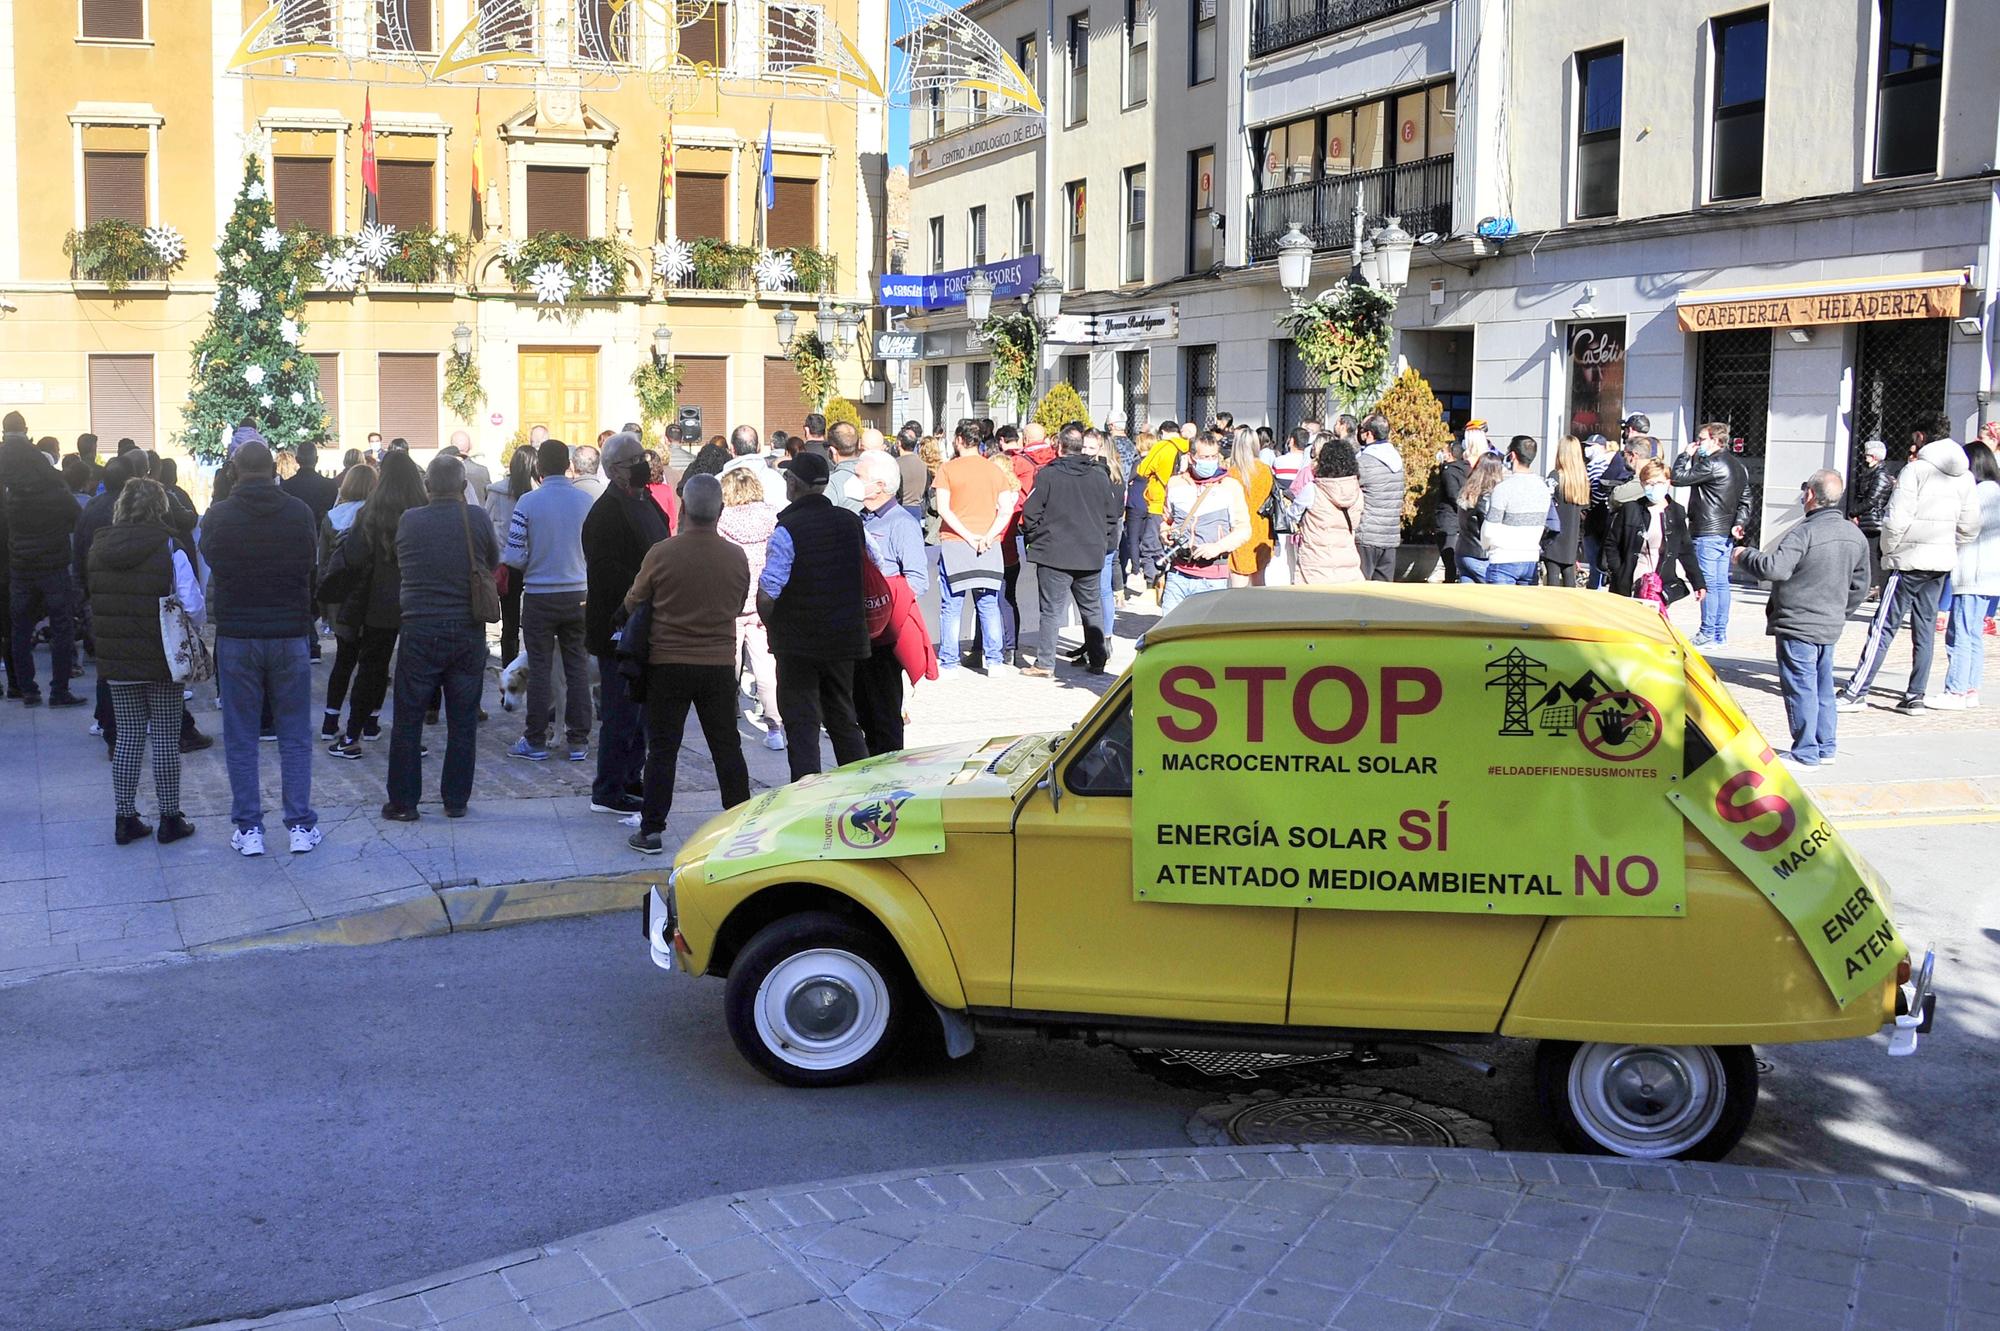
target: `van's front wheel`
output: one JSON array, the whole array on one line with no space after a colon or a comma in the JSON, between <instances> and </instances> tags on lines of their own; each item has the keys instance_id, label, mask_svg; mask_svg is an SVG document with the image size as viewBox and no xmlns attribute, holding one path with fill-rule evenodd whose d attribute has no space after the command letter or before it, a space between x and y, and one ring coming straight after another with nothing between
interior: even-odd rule
<instances>
[{"instance_id":1,"label":"van's front wheel","mask_svg":"<svg viewBox=\"0 0 2000 1331\"><path fill-rule=\"evenodd\" d=\"M793 1086L833 1086L859 1080L873 1072L894 1045L904 1024L910 995L900 958L878 935L831 914L807 913L778 920L754 935L732 965L724 998L730 1035L746 1059L772 1079Z\"/></svg>"},{"instance_id":2,"label":"van's front wheel","mask_svg":"<svg viewBox=\"0 0 2000 1331\"><path fill-rule=\"evenodd\" d=\"M1537 1095L1565 1148L1573 1152L1616 1155L1633 1158L1715 1160L1725 1155L1744 1134L1753 1113L1759 1088L1755 1058L1748 1046L1688 1046L1542 1041L1536 1057Z\"/></svg>"}]
</instances>

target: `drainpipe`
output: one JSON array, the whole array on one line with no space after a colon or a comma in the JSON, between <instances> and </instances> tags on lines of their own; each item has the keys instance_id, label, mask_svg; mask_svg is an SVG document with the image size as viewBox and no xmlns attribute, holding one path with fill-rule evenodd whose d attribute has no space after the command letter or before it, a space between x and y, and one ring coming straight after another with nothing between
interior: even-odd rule
<instances>
[{"instance_id":1,"label":"drainpipe","mask_svg":"<svg viewBox=\"0 0 2000 1331\"><path fill-rule=\"evenodd\" d=\"M2000 183L1996 183L1989 197L1989 220L1983 260L1983 289L1980 314L1981 322L1980 369L1977 387L1977 427L1983 427L1991 418L1995 368L1994 345L1996 315L2000 315Z\"/></svg>"}]
</instances>

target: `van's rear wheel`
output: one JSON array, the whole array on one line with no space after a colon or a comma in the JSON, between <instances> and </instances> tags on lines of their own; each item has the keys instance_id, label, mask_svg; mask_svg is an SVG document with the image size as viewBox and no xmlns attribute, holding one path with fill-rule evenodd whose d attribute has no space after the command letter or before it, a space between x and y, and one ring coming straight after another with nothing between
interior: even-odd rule
<instances>
[{"instance_id":1,"label":"van's rear wheel","mask_svg":"<svg viewBox=\"0 0 2000 1331\"><path fill-rule=\"evenodd\" d=\"M1683 1046L1542 1041L1536 1056L1537 1095L1565 1148L1573 1152L1616 1155L1634 1158L1716 1160L1725 1155L1743 1135L1753 1114L1759 1087L1754 1055L1748 1046Z\"/></svg>"},{"instance_id":2,"label":"van's rear wheel","mask_svg":"<svg viewBox=\"0 0 2000 1331\"><path fill-rule=\"evenodd\" d=\"M898 1039L910 1001L904 966L892 947L874 933L831 914L814 912L791 916L768 925L751 939L732 964L725 995L727 1027L741 1054L758 1069L782 1084L811 1087L838 1085L863 1079L874 1071Z\"/></svg>"}]
</instances>

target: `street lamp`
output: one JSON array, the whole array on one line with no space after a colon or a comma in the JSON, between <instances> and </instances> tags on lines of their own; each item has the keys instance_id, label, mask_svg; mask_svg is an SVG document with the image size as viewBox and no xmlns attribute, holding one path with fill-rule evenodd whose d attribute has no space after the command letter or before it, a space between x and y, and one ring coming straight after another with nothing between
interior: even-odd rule
<instances>
[{"instance_id":1,"label":"street lamp","mask_svg":"<svg viewBox=\"0 0 2000 1331\"><path fill-rule=\"evenodd\" d=\"M465 323L461 321L452 330L453 347L457 358L462 361L470 357L473 335L473 330Z\"/></svg>"},{"instance_id":2,"label":"street lamp","mask_svg":"<svg viewBox=\"0 0 2000 1331\"><path fill-rule=\"evenodd\" d=\"M816 319L816 332L822 343L831 343L837 334L835 307L830 297L823 295L818 300L815 313Z\"/></svg>"},{"instance_id":3,"label":"street lamp","mask_svg":"<svg viewBox=\"0 0 2000 1331\"><path fill-rule=\"evenodd\" d=\"M1033 316L1045 332L1052 327L1060 316L1063 293L1062 282L1052 273L1045 273L1030 287L1030 303Z\"/></svg>"},{"instance_id":4,"label":"street lamp","mask_svg":"<svg viewBox=\"0 0 2000 1331\"><path fill-rule=\"evenodd\" d=\"M1398 297L1407 284L1415 240L1400 225L1398 216L1391 215L1383 228L1372 237L1375 272L1371 276L1375 282L1392 300Z\"/></svg>"},{"instance_id":5,"label":"street lamp","mask_svg":"<svg viewBox=\"0 0 2000 1331\"><path fill-rule=\"evenodd\" d=\"M1279 239L1277 257L1279 284L1294 304L1298 304L1310 282L1314 248L1312 241L1295 224Z\"/></svg>"},{"instance_id":6,"label":"street lamp","mask_svg":"<svg viewBox=\"0 0 2000 1331\"><path fill-rule=\"evenodd\" d=\"M839 331L839 336L836 346L835 359L845 360L848 346L854 342L855 336L863 320L862 310L856 305L843 305L840 310L837 319Z\"/></svg>"},{"instance_id":7,"label":"street lamp","mask_svg":"<svg viewBox=\"0 0 2000 1331\"><path fill-rule=\"evenodd\" d=\"M669 361L672 332L665 324L656 327L653 333L653 359L656 366L664 366Z\"/></svg>"},{"instance_id":8,"label":"street lamp","mask_svg":"<svg viewBox=\"0 0 2000 1331\"><path fill-rule=\"evenodd\" d=\"M774 317L779 346L782 353L789 355L796 335L799 316L786 303Z\"/></svg>"},{"instance_id":9,"label":"street lamp","mask_svg":"<svg viewBox=\"0 0 2000 1331\"><path fill-rule=\"evenodd\" d=\"M989 318L996 285L991 277L982 270L975 270L964 284L965 311L969 322L976 326L983 323Z\"/></svg>"}]
</instances>

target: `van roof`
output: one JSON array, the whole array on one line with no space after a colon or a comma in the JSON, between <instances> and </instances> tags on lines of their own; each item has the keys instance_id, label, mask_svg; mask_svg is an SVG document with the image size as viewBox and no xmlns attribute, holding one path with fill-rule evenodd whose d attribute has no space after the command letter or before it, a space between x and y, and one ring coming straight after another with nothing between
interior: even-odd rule
<instances>
[{"instance_id":1,"label":"van roof","mask_svg":"<svg viewBox=\"0 0 2000 1331\"><path fill-rule=\"evenodd\" d=\"M1358 629L1591 640L1640 640L1675 649L1683 646L1679 634L1648 604L1602 591L1467 584L1354 583L1331 586L1233 589L1190 597L1143 635L1141 645L1245 632L1303 632Z\"/></svg>"}]
</instances>

